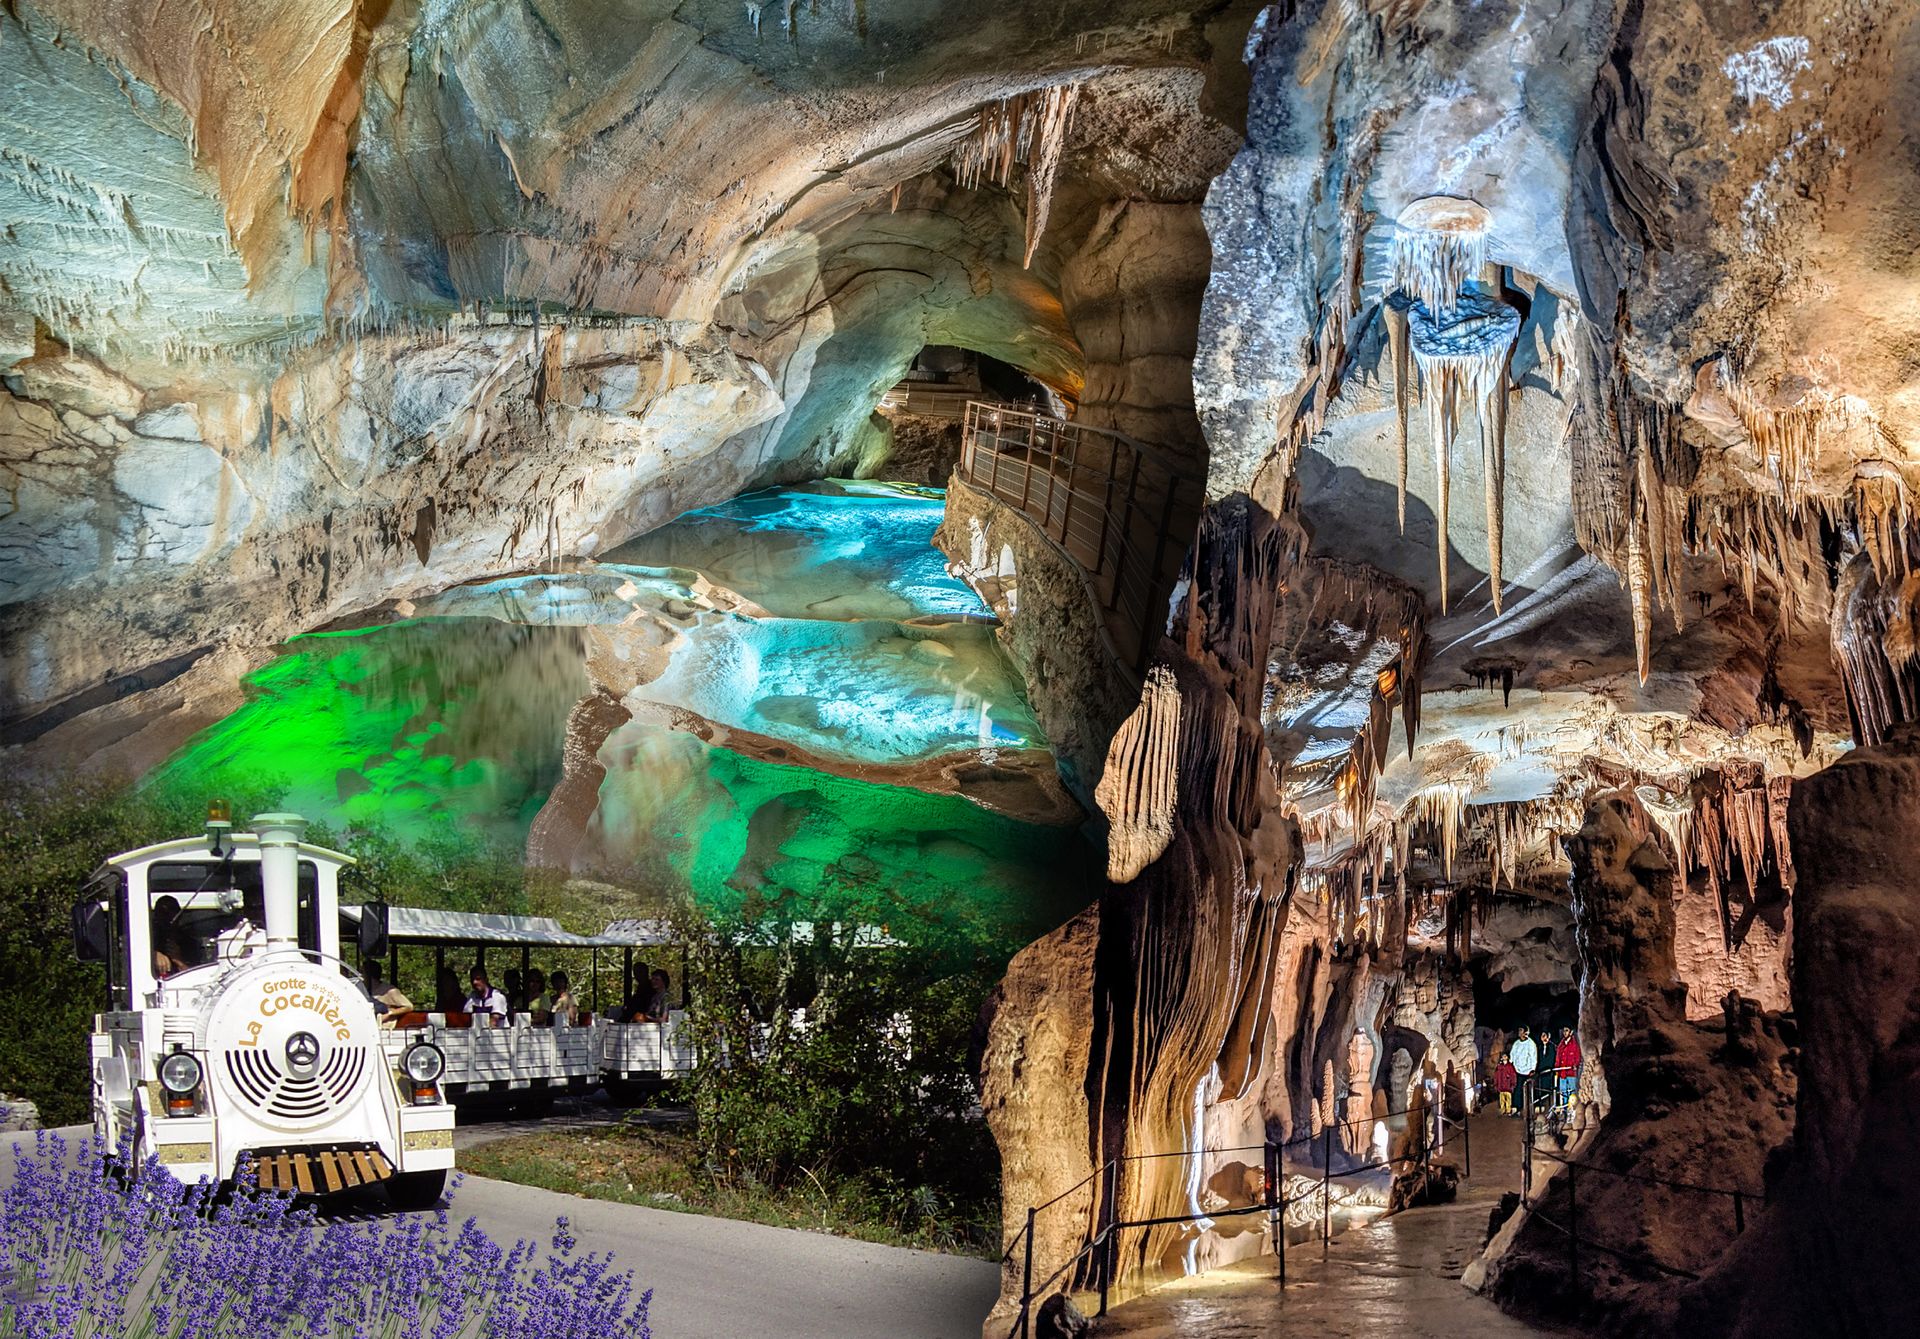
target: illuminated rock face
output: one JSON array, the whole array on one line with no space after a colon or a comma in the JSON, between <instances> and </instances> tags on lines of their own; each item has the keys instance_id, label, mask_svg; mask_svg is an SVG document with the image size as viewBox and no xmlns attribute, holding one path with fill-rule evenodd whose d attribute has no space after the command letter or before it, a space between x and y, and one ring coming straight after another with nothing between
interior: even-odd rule
<instances>
[{"instance_id":1,"label":"illuminated rock face","mask_svg":"<svg viewBox=\"0 0 1920 1339\"><path fill-rule=\"evenodd\" d=\"M937 492L834 484L757 494L678 520L620 556L674 558L671 568L617 562L452 588L388 625L304 637L247 680L247 705L195 738L154 780L200 792L267 791L332 824L376 824L407 840L486 837L520 846L540 831L538 858L559 857L582 872L642 870L689 890L711 910L892 924L985 943L1006 953L1086 901L1088 864L1065 797L1043 783L1052 762L977 595L940 571L930 538L943 510ZM582 706L617 702L589 752L570 757ZM582 804L565 783L588 766L599 774L583 813L545 812ZM769 607L812 616L772 617Z\"/></svg>"}]
</instances>

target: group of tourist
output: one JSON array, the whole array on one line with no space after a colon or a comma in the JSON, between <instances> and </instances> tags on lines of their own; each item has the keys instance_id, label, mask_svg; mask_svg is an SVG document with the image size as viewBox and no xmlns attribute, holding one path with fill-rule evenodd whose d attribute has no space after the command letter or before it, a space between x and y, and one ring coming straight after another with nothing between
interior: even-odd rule
<instances>
[{"instance_id":1,"label":"group of tourist","mask_svg":"<svg viewBox=\"0 0 1920 1339\"><path fill-rule=\"evenodd\" d=\"M476 963L469 976L469 991L462 993L456 973L441 967L436 982L436 1012L470 1014L478 1026L506 1026L525 1013L534 1027L577 1027L584 1017L565 970L555 970L550 977L539 968L529 968L524 977L518 969L507 969L500 987L494 986L485 967ZM670 1008L671 982L665 970L650 970L643 964L621 1009L611 1015L612 1022L667 1022ZM394 983L385 981L377 964L367 970L367 990L384 1027L417 1007Z\"/></svg>"},{"instance_id":2,"label":"group of tourist","mask_svg":"<svg viewBox=\"0 0 1920 1339\"><path fill-rule=\"evenodd\" d=\"M504 989L494 986L486 969L476 963L469 976L470 991L462 993L456 973L444 967L437 973L435 1010L444 1013L467 1013L481 1026L503 1026L512 1023L518 1015L527 1014L533 1027L576 1026L583 1015L565 970L555 970L550 977L538 968L530 968L524 976L516 969L508 969L503 978ZM368 972L367 989L383 1025L417 1007L395 984L385 981L376 965Z\"/></svg>"},{"instance_id":3,"label":"group of tourist","mask_svg":"<svg viewBox=\"0 0 1920 1339\"><path fill-rule=\"evenodd\" d=\"M1531 1036L1529 1027L1521 1025L1513 1042L1494 1056L1493 1081L1501 1115L1519 1115L1515 1102L1516 1091L1524 1093L1531 1078L1536 1105L1544 1102L1563 1112L1569 1110L1578 1088L1583 1055L1572 1026L1563 1026L1557 1048L1553 1043L1550 1032L1544 1029L1538 1042Z\"/></svg>"}]
</instances>

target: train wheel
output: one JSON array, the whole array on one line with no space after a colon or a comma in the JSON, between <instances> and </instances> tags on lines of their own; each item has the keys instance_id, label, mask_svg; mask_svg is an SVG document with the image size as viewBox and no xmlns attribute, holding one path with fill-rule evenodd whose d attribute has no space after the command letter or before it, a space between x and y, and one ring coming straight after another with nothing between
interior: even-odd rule
<instances>
[{"instance_id":1,"label":"train wheel","mask_svg":"<svg viewBox=\"0 0 1920 1339\"><path fill-rule=\"evenodd\" d=\"M431 1209L437 1206L444 1195L447 1177L446 1169L396 1174L387 1181L387 1193L392 1206L401 1211L417 1211Z\"/></svg>"}]
</instances>

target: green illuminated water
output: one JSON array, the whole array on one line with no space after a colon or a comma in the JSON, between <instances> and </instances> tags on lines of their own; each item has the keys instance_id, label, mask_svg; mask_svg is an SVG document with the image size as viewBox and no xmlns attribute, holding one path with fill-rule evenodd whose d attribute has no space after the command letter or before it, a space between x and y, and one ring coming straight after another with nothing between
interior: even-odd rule
<instances>
[{"instance_id":1,"label":"green illuminated water","mask_svg":"<svg viewBox=\"0 0 1920 1339\"><path fill-rule=\"evenodd\" d=\"M991 765L997 750L1045 744L973 592L946 576L929 541L942 512L938 496L866 487L854 494L779 489L687 516L621 554L628 562L461 587L422 603L429 615L356 631L302 636L244 682L246 705L190 741L152 780L198 794L279 794L280 803L339 829L377 826L406 841L476 841L519 847L562 775L568 713L597 686L588 671L673 648L666 672L629 690L635 701L666 703L791 745L791 757L886 765L961 754ZM783 919L853 920L1003 947L1025 942L1085 903L1081 844L1074 831L1017 821L960 797L746 757L642 714L599 748L602 781L580 868L682 887L713 911L764 913ZM685 598L694 576L722 577L774 618L690 608ZM635 565L636 557L670 558L670 570Z\"/></svg>"}]
</instances>

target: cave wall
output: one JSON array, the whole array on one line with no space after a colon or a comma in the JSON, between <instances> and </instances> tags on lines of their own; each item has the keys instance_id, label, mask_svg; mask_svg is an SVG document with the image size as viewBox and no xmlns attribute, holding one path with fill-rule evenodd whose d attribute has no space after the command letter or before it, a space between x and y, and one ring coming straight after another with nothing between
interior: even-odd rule
<instances>
[{"instance_id":1,"label":"cave wall","mask_svg":"<svg viewBox=\"0 0 1920 1339\"><path fill-rule=\"evenodd\" d=\"M1788 819L1800 874L1795 896L1796 940L1790 979L1797 1030L1799 1095L1790 1148L1769 1167L1767 1214L1685 1302L1682 1322L1701 1334L1749 1337L1911 1332L1920 1322L1920 1304L1909 1281L1913 1189L1920 1180L1920 900L1908 873L1920 802L1920 736L1908 725L1881 746L1863 749L1796 787Z\"/></svg>"}]
</instances>

